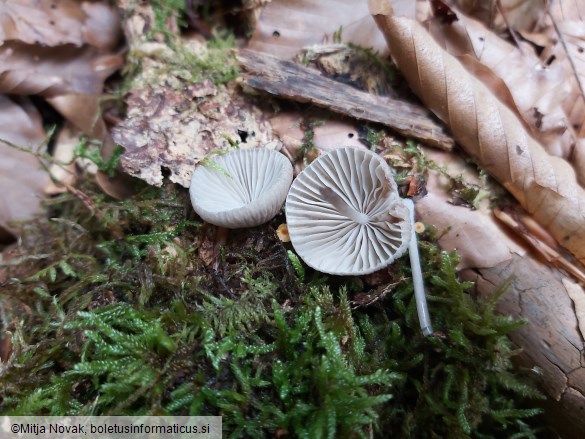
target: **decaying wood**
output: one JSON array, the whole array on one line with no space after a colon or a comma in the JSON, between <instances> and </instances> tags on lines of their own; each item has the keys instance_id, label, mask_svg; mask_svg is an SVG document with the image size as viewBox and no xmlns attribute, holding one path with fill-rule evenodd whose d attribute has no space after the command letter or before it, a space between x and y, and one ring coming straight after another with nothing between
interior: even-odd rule
<instances>
[{"instance_id":1,"label":"decaying wood","mask_svg":"<svg viewBox=\"0 0 585 439\"><path fill-rule=\"evenodd\" d=\"M316 71L290 61L281 60L272 56L248 50L240 50L237 55L238 62L249 72L243 76L247 84L253 88L262 90L274 95L300 102L307 102L353 118L380 123L405 136L414 138L428 145L445 150L452 149L454 142L440 123L435 120L426 109L414 104L385 97L381 97L362 92L350 86L325 77Z\"/></svg>"},{"instance_id":2,"label":"decaying wood","mask_svg":"<svg viewBox=\"0 0 585 439\"><path fill-rule=\"evenodd\" d=\"M514 227L514 236L533 237L530 244L541 252L539 256L518 244L493 216L488 214L481 205L477 211L447 204L450 196L448 188L440 178L438 171L429 170L427 185L428 195L418 200L416 205L418 220L434 225L438 229L440 246L447 251L457 250L462 259L461 274L464 279L475 281L477 293L485 298L511 280L505 293L497 304L497 311L502 314L527 320L526 324L511 334L512 340L522 348L525 364L539 375L544 390L550 398L547 409L551 424L561 432L566 425L570 425L572 430L566 437L583 437L585 433L585 419L581 415L585 402L585 346L584 342L585 314L574 310L583 308L584 290L552 264L561 262L560 254L556 261L553 247L547 246L556 244L542 235L532 226L526 228L524 223L518 224L511 217L506 223ZM452 153L444 153L428 149L422 151L439 166L452 175L465 175L469 180L472 176L469 163L464 168L459 157ZM554 260L546 263L538 261L537 257L544 261L543 255ZM578 280L581 272L573 271L572 275ZM564 269L568 272L571 267L564 265ZM499 218L506 219L500 211Z\"/></svg>"},{"instance_id":3,"label":"decaying wood","mask_svg":"<svg viewBox=\"0 0 585 439\"><path fill-rule=\"evenodd\" d=\"M583 337L579 331L577 318L573 309L573 304L564 284L562 274L557 270L538 262L531 258L515 255L509 260L494 267L467 271L467 275L477 282L476 287L480 294L488 295L510 278L514 280L498 304L498 310L513 317L527 319L527 324L512 333L511 338L515 343L522 347L525 366L532 367L542 376L542 385L551 398L546 412L551 422L565 438L581 438L585 432L585 418L581 415L585 409L585 385L584 348Z\"/></svg>"}]
</instances>

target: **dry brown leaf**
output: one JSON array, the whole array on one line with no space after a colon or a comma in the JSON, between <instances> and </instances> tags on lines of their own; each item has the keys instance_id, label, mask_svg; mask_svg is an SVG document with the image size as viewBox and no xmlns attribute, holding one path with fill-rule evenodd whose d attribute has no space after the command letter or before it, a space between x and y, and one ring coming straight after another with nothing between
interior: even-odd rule
<instances>
[{"instance_id":1,"label":"dry brown leaf","mask_svg":"<svg viewBox=\"0 0 585 439\"><path fill-rule=\"evenodd\" d=\"M102 49L111 49L117 44L121 35L119 19L116 8L104 2L97 2L66 0L19 0L17 1L3 1L0 5L0 42L11 41L16 41L33 45L50 46L57 46L71 44L79 47L85 44Z\"/></svg>"},{"instance_id":2,"label":"dry brown leaf","mask_svg":"<svg viewBox=\"0 0 585 439\"><path fill-rule=\"evenodd\" d=\"M349 122L328 119L326 115L320 116L314 113L313 118L318 121L313 129L314 134L312 141L316 148L321 152L326 152L332 149L349 146L359 148L366 147L360 142L358 133L355 125ZM291 155L295 156L305 140L304 139L305 132L301 128L303 120L301 114L290 112L282 112L270 119L273 132L279 137Z\"/></svg>"},{"instance_id":3,"label":"dry brown leaf","mask_svg":"<svg viewBox=\"0 0 585 439\"><path fill-rule=\"evenodd\" d=\"M479 20L499 33L507 31L510 27L521 32L527 30L533 29L537 23L541 20L546 10L547 0L454 0L454 3L466 14Z\"/></svg>"},{"instance_id":4,"label":"dry brown leaf","mask_svg":"<svg viewBox=\"0 0 585 439\"><path fill-rule=\"evenodd\" d=\"M570 92L562 66L556 62L549 66L544 65L531 46L524 44L520 47L514 46L498 36L480 22L458 13L458 20L450 24L442 23L441 17L432 17L427 24L431 34L440 45L451 54L458 57L471 73L487 85L498 98L519 114L529 127L534 136L544 144L550 154L568 158L575 141L568 119L563 110L562 106ZM469 56L487 68L479 74L476 65L469 64ZM511 96L512 102L504 97Z\"/></svg>"},{"instance_id":5,"label":"dry brown leaf","mask_svg":"<svg viewBox=\"0 0 585 439\"><path fill-rule=\"evenodd\" d=\"M577 184L574 171L564 160L548 155L540 144L529 135L513 112L493 96L483 84L469 74L457 60L443 50L422 27L418 22L405 18L381 14L389 8L385 0L370 0L371 9L378 24L385 34L393 57L413 90L437 116L447 123L459 144L506 188L534 218L550 232L558 242L575 255L580 262L585 262L585 191Z\"/></svg>"},{"instance_id":6,"label":"dry brown leaf","mask_svg":"<svg viewBox=\"0 0 585 439\"><path fill-rule=\"evenodd\" d=\"M104 80L123 65L123 57L118 54L99 55L96 49L86 46L79 48L70 45L51 48L24 44L16 42L10 42L0 46L0 92L6 93L30 95L38 94L46 97L69 93L77 93L94 94L102 92Z\"/></svg>"},{"instance_id":7,"label":"dry brown leaf","mask_svg":"<svg viewBox=\"0 0 585 439\"><path fill-rule=\"evenodd\" d=\"M541 56L546 60L554 59L554 63L562 64L571 88L570 94L565 101L564 109L579 137L585 137L585 15L585 11L581 12L581 21L577 20L578 16L565 16L562 11L555 15L556 8L551 13L550 17L553 23L554 33L551 44L543 51Z\"/></svg>"},{"instance_id":8,"label":"dry brown leaf","mask_svg":"<svg viewBox=\"0 0 585 439\"><path fill-rule=\"evenodd\" d=\"M345 0L272 0L263 11L248 47L253 50L270 54L281 58L290 59L302 48L307 45L333 42L333 34L341 30L341 41L350 42L366 47L370 47L382 53L387 53L387 47L382 36L374 24L369 12L365 1ZM411 0L407 0L402 2L414 5Z\"/></svg>"},{"instance_id":9,"label":"dry brown leaf","mask_svg":"<svg viewBox=\"0 0 585 439\"><path fill-rule=\"evenodd\" d=\"M18 150L0 141L0 231L16 232L9 222L30 219L41 210L41 200L44 186L48 181L48 174L42 169L38 160L33 154ZM44 152L46 148L42 146L45 136L40 115L34 106L27 99L21 99L19 104L5 96L0 95L0 138L26 150L36 150L40 147L40 152Z\"/></svg>"}]
</instances>

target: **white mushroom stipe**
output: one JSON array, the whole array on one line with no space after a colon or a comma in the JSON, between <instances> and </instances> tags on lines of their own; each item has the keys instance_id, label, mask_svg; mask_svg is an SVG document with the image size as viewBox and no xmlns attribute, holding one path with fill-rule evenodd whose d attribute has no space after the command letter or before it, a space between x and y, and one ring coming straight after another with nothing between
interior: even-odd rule
<instances>
[{"instance_id":1,"label":"white mushroom stipe","mask_svg":"<svg viewBox=\"0 0 585 439\"><path fill-rule=\"evenodd\" d=\"M407 249L412 227L407 208L398 194L391 170L383 159L371 151L351 148L339 148L318 158L294 180L286 200L286 211L289 236L298 255L311 267L321 272L338 275L363 275L382 269L402 255Z\"/></svg>"},{"instance_id":2,"label":"white mushroom stipe","mask_svg":"<svg viewBox=\"0 0 585 439\"><path fill-rule=\"evenodd\" d=\"M284 155L272 150L259 148L255 149L240 149L226 153L213 159L219 169L199 165L193 173L191 184L189 191L192 204L195 211L203 220L217 226L232 229L257 226L266 222L273 218L281 208L293 178L292 164Z\"/></svg>"},{"instance_id":3,"label":"white mushroom stipe","mask_svg":"<svg viewBox=\"0 0 585 439\"><path fill-rule=\"evenodd\" d=\"M414 290L418 316L420 325L424 336L432 335L433 331L428 308L425 291L417 242L416 233L413 226L412 230L412 234L409 246L409 253ZM403 199L410 212L410 219L412 224L414 224L414 203L409 199Z\"/></svg>"}]
</instances>

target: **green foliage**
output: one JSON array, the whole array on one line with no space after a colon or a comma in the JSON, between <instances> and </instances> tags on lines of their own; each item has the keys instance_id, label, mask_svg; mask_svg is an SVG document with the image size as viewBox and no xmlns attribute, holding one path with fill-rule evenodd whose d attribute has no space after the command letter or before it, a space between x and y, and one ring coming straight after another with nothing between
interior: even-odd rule
<instances>
[{"instance_id":1,"label":"green foliage","mask_svg":"<svg viewBox=\"0 0 585 439\"><path fill-rule=\"evenodd\" d=\"M148 189L126 201L113 201L99 192L91 181L78 186L91 202L91 210L79 198L64 194L49 202L50 216L59 220L40 219L24 226L23 242L10 264L5 266L8 275L0 290L1 335L11 335L12 355L0 370L0 414L58 415L145 414L222 415L226 437L270 437L287 432L292 437L322 438L385 437L533 437L534 398L540 396L526 376L512 367L513 349L506 335L522 323L493 313L498 294L505 294L505 286L488 301L477 301L468 294L469 284L457 280L457 255L441 253L433 242L421 243L432 318L439 331L427 339L420 334L411 283L403 280L396 289L366 308L355 308L352 296L365 288L360 279L327 277L312 271L276 238L273 227L282 219L258 228L233 231L212 262L202 257L215 230L194 220L186 191L172 185ZM397 281L409 277L409 267L401 259L393 270Z\"/></svg>"},{"instance_id":2,"label":"green foliage","mask_svg":"<svg viewBox=\"0 0 585 439\"><path fill-rule=\"evenodd\" d=\"M169 21L175 21L180 24L183 24L182 16L186 10L187 5L185 0L152 0L152 9L154 13L155 23L151 33L159 33L164 34L168 41L172 39L173 35L169 33Z\"/></svg>"},{"instance_id":3,"label":"green foliage","mask_svg":"<svg viewBox=\"0 0 585 439\"><path fill-rule=\"evenodd\" d=\"M120 159L124 151L122 147L117 146L109 159L104 159L101 154L100 150L101 142L95 141L91 141L85 137L75 148L74 155L78 158L88 159L96 165L98 169L112 177L119 165Z\"/></svg>"}]
</instances>

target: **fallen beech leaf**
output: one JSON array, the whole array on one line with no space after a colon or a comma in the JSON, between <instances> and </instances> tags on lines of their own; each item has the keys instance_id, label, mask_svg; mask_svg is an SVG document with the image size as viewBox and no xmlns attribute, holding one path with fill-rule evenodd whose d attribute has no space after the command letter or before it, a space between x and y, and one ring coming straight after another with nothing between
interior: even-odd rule
<instances>
[{"instance_id":1,"label":"fallen beech leaf","mask_svg":"<svg viewBox=\"0 0 585 439\"><path fill-rule=\"evenodd\" d=\"M111 48L118 42L120 35L120 28L119 17L115 8L104 2L97 2L66 0L20 0L16 1L3 1L0 5L0 42L7 41L18 41L24 43L45 46L56 46L71 44L79 47L86 43L98 48Z\"/></svg>"},{"instance_id":2,"label":"fallen beech leaf","mask_svg":"<svg viewBox=\"0 0 585 439\"><path fill-rule=\"evenodd\" d=\"M547 0L454 0L455 5L466 14L475 18L499 33L508 31L511 26L513 30L523 31L532 29L542 18L546 10Z\"/></svg>"},{"instance_id":3,"label":"fallen beech leaf","mask_svg":"<svg viewBox=\"0 0 585 439\"><path fill-rule=\"evenodd\" d=\"M585 25L583 21L585 17L585 4L581 13L581 20L577 21L574 15L566 15L568 11L564 11L554 7L550 15L556 35L551 42L551 45L544 50L541 55L545 60L554 59L554 63L562 63L572 91L565 101L564 109L579 137L585 137Z\"/></svg>"},{"instance_id":4,"label":"fallen beech leaf","mask_svg":"<svg viewBox=\"0 0 585 439\"><path fill-rule=\"evenodd\" d=\"M580 262L585 262L585 191L577 184L573 169L563 160L548 155L540 144L531 138L513 112L495 98L481 82L467 73L464 67L454 58L441 49L420 24L410 19L381 14L388 5L384 0L370 0L371 9L378 24L385 34L393 57L414 91L437 116L447 123L459 144L506 188L534 218L550 232L558 242L575 255Z\"/></svg>"},{"instance_id":5,"label":"fallen beech leaf","mask_svg":"<svg viewBox=\"0 0 585 439\"><path fill-rule=\"evenodd\" d=\"M42 169L38 160L33 154L18 150L0 141L0 230L14 234L17 230L8 223L15 221L20 221L30 219L42 210L41 205L41 197L43 190L49 179L47 172ZM46 148L41 146L45 137L41 119L35 107L27 99L22 99L20 105L5 96L0 95L0 139L11 143L27 150L36 150L40 147L39 152L44 152Z\"/></svg>"},{"instance_id":6,"label":"fallen beech leaf","mask_svg":"<svg viewBox=\"0 0 585 439\"><path fill-rule=\"evenodd\" d=\"M314 115L314 119L318 121L313 129L313 135L312 142L319 152L323 153L335 148L345 147L349 146L359 148L365 148L365 146L359 139L359 135L354 124L342 121L328 119L324 114L323 119L319 119L319 115ZM270 119L273 132L278 136L292 156L295 158L304 141L305 132L301 128L303 119L299 113L283 112Z\"/></svg>"},{"instance_id":7,"label":"fallen beech leaf","mask_svg":"<svg viewBox=\"0 0 585 439\"><path fill-rule=\"evenodd\" d=\"M527 242L545 262L551 265L564 270L573 277L580 282L585 282L585 274L581 268L573 264L554 247L557 247L556 243L551 247L537 237L533 235L519 222L506 212L498 209L494 209L494 216L513 230L516 234Z\"/></svg>"},{"instance_id":8,"label":"fallen beech leaf","mask_svg":"<svg viewBox=\"0 0 585 439\"><path fill-rule=\"evenodd\" d=\"M372 48L381 53L387 53L387 47L382 36L374 24L368 11L366 2L358 2L350 0L273 0L263 10L253 35L247 48L260 52L268 53L281 58L290 59L304 46L329 42L333 42L335 32L341 31L341 40ZM414 8L415 2L408 0L402 3L410 3Z\"/></svg>"},{"instance_id":9,"label":"fallen beech leaf","mask_svg":"<svg viewBox=\"0 0 585 439\"><path fill-rule=\"evenodd\" d=\"M568 118L561 107L571 91L560 63L546 66L527 43L520 47L514 46L498 36L478 21L459 13L459 20L449 25L444 25L441 21L441 17L430 19L427 24L431 34L441 47L459 59L471 73L489 87L493 94L519 114L530 128L532 134L546 146L548 153L567 158L575 141ZM478 72L477 65L469 63L469 56L487 68Z\"/></svg>"},{"instance_id":10,"label":"fallen beech leaf","mask_svg":"<svg viewBox=\"0 0 585 439\"><path fill-rule=\"evenodd\" d=\"M123 65L123 58L120 54L109 55L101 55L93 48L86 46L79 48L70 45L52 48L31 45L15 42L8 42L0 46L0 92L6 93L32 95L37 94L48 97L61 94L74 93L96 94L102 92L104 80Z\"/></svg>"}]
</instances>

